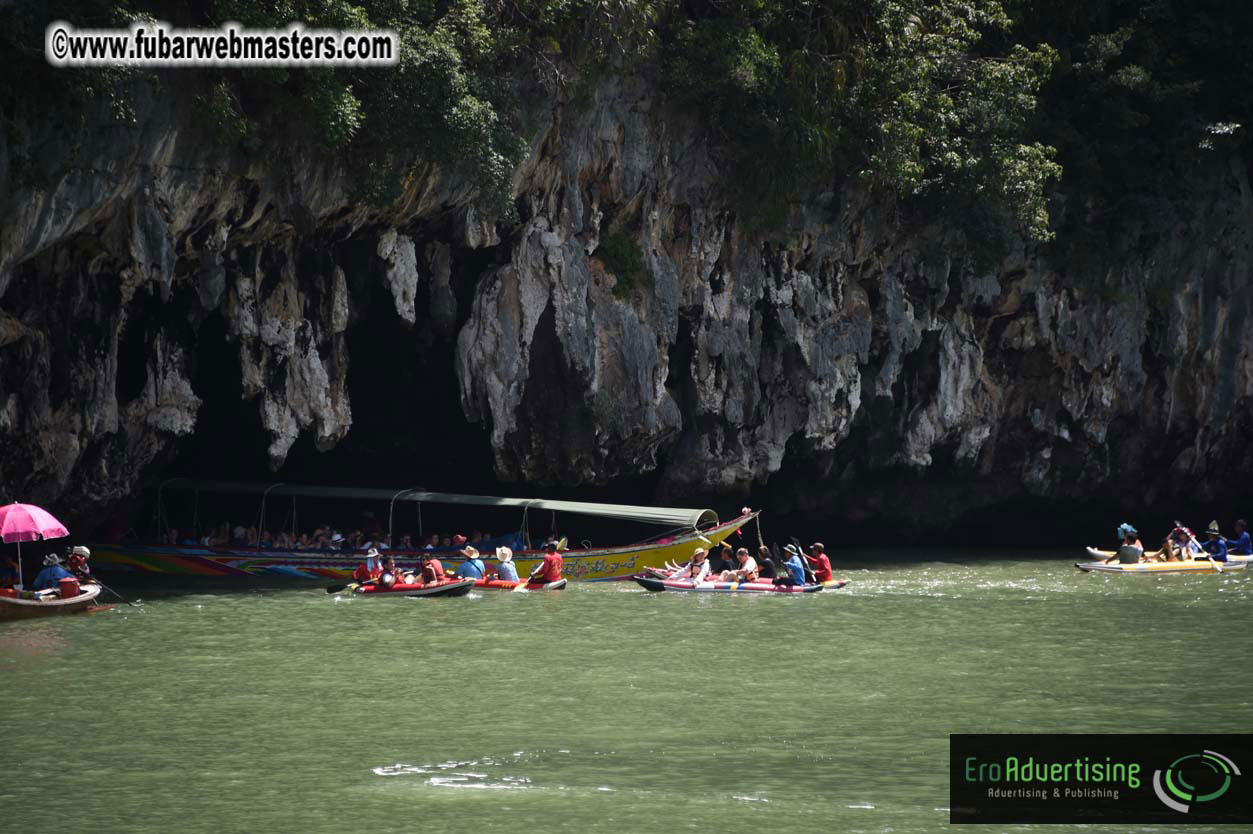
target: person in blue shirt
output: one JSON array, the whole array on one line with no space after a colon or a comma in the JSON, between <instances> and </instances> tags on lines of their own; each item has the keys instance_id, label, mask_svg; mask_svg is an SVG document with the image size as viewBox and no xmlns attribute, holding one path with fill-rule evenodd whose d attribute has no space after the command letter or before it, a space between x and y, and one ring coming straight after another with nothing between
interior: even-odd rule
<instances>
[{"instance_id":1,"label":"person in blue shirt","mask_svg":"<svg viewBox=\"0 0 1253 834\"><path fill-rule=\"evenodd\" d=\"M1234 555L1253 555L1253 543L1247 530L1247 522L1243 519L1238 519L1235 523L1235 529L1238 536L1234 539L1226 539L1229 554Z\"/></svg>"},{"instance_id":2,"label":"person in blue shirt","mask_svg":"<svg viewBox=\"0 0 1253 834\"><path fill-rule=\"evenodd\" d=\"M1221 535L1217 520L1211 522L1207 530L1208 539L1203 546L1204 551L1210 555L1215 562L1226 562L1228 553L1226 541Z\"/></svg>"},{"instance_id":3,"label":"person in blue shirt","mask_svg":"<svg viewBox=\"0 0 1253 834\"><path fill-rule=\"evenodd\" d=\"M457 568L457 575L463 578L481 579L485 574L485 566L477 549L471 546L465 546L460 552L465 559L464 563Z\"/></svg>"},{"instance_id":4,"label":"person in blue shirt","mask_svg":"<svg viewBox=\"0 0 1253 834\"><path fill-rule=\"evenodd\" d=\"M799 550L793 545L787 545L785 549L789 557L785 563L785 566L794 583L798 585L805 585L805 567Z\"/></svg>"},{"instance_id":5,"label":"person in blue shirt","mask_svg":"<svg viewBox=\"0 0 1253 834\"><path fill-rule=\"evenodd\" d=\"M60 558L54 554L48 554L44 560L44 567L36 577L32 586L33 590L57 589L59 581L64 578L72 578L72 574L61 567Z\"/></svg>"},{"instance_id":6,"label":"person in blue shirt","mask_svg":"<svg viewBox=\"0 0 1253 834\"><path fill-rule=\"evenodd\" d=\"M496 556L499 562L497 570L497 575L500 580L513 581L519 581L519 576L516 567L513 562L513 554L511 548L502 546L496 549Z\"/></svg>"}]
</instances>

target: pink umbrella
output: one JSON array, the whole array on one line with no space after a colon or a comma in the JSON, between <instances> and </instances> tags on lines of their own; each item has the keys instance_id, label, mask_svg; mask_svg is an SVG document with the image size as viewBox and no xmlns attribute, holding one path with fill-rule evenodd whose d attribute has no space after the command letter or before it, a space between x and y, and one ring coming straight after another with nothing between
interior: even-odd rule
<instances>
[{"instance_id":1,"label":"pink umbrella","mask_svg":"<svg viewBox=\"0 0 1253 834\"><path fill-rule=\"evenodd\" d=\"M52 515L38 506L15 503L0 507L0 539L5 543L18 542L18 585L22 584L20 548L20 542L65 537L69 535L68 529Z\"/></svg>"}]
</instances>

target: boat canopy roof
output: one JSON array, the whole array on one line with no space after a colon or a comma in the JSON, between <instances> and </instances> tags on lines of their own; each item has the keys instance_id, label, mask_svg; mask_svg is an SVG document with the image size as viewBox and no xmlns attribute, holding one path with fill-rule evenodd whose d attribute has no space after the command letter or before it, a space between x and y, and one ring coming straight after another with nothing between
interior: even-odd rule
<instances>
[{"instance_id":1,"label":"boat canopy roof","mask_svg":"<svg viewBox=\"0 0 1253 834\"><path fill-rule=\"evenodd\" d=\"M318 498L339 498L352 500L472 505L543 510L596 516L678 527L698 527L719 522L717 514L710 509L641 506L542 499L527 499L431 492L417 488L405 489L317 486L277 483L273 484L174 478L163 481L158 488L159 492L166 489L234 494L253 494L268 497L284 496Z\"/></svg>"}]
</instances>

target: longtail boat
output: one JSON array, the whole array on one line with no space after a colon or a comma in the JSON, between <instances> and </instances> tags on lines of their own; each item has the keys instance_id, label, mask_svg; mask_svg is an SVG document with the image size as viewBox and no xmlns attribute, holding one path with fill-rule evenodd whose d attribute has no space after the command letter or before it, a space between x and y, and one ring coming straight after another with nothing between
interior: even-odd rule
<instances>
[{"instance_id":1,"label":"longtail boat","mask_svg":"<svg viewBox=\"0 0 1253 834\"><path fill-rule=\"evenodd\" d=\"M387 504L390 531L397 503L424 504L464 505L521 509L524 529L528 511L577 514L656 525L667 529L665 534L636 543L609 547L586 546L563 550L564 576L574 580L625 580L649 567L662 567L669 561L688 561L696 547L716 546L760 515L751 510L723 523L712 510L439 493L416 489L388 489L206 481L179 478L163 482L158 488L157 504L158 528L164 524L163 493L168 490L260 496L263 518L267 500L311 498ZM123 570L216 577L235 576L284 576L307 579L346 579L362 562L364 552L337 550L281 550L239 545L221 546L91 542L92 561L97 570ZM513 562L524 578L543 562L542 549L515 549ZM391 549L384 551L403 570L417 571L422 550ZM491 570L499 564L489 552L480 556ZM442 559L453 556L453 550L436 550L432 554Z\"/></svg>"}]
</instances>

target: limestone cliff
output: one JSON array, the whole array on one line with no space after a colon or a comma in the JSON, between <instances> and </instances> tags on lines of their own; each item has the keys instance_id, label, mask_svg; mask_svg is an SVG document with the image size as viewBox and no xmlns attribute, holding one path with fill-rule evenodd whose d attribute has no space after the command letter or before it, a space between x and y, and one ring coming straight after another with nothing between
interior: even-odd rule
<instances>
[{"instance_id":1,"label":"limestone cliff","mask_svg":"<svg viewBox=\"0 0 1253 834\"><path fill-rule=\"evenodd\" d=\"M192 432L209 431L194 369L206 339L226 339L236 355L239 395L255 409L269 464L277 469L302 435L329 450L361 423L347 383L360 368L348 346L353 330L401 322L394 361L443 343L466 419L487 426L498 478L552 485L604 484L654 471L667 498L767 490L778 507L872 519L899 516L902 500L925 526L1021 495L1078 499L1115 494L1128 504L1187 496L1204 500L1252 469L1253 336L1248 326L1253 198L1243 164L1216 164L1191 183L1193 211L1163 228L1144 228L1086 271L1051 262L1025 244L997 263L976 265L953 218L936 217L924 228L902 222L886 199L851 190L798 195L785 226L763 231L744 222L722 197L719 163L690 117L670 111L646 82L606 81L579 107L555 97L544 105L529 159L513 176L519 220L504 224L479 215L468 185L437 169L404 184L404 196L385 211L357 202L346 170L314 155L290 152L247 158L204 141L161 100L147 101L133 132L98 123L88 160L59 169L57 138L49 132L34 157L47 171L45 187L18 189L16 171L0 169L0 493L81 514L114 503L161 473ZM644 280L617 275L599 245L610 232L634 240L644 257ZM415 421L413 450L450 439L423 436Z\"/></svg>"}]
</instances>

